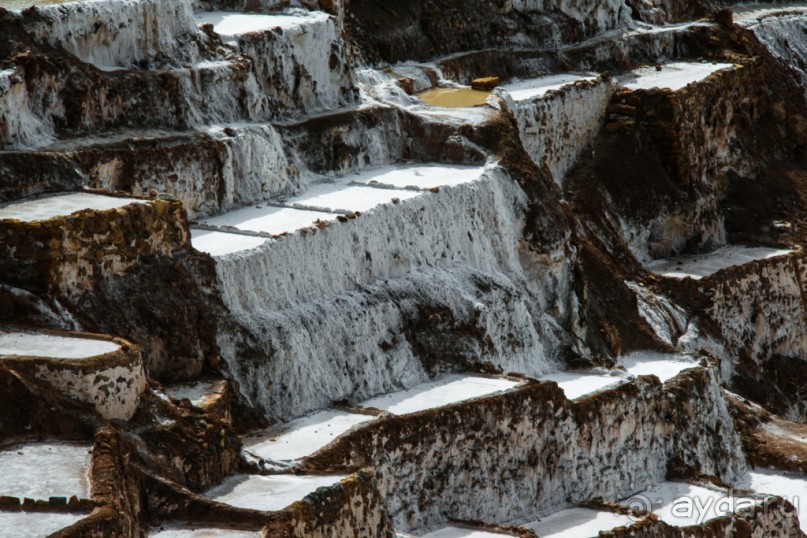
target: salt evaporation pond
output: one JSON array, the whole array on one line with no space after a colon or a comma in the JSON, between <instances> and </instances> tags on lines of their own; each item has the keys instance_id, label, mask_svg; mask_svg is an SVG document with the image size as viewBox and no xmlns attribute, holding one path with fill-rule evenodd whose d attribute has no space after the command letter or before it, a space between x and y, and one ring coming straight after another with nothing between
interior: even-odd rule
<instances>
[{"instance_id":1,"label":"salt evaporation pond","mask_svg":"<svg viewBox=\"0 0 807 538\"><path fill-rule=\"evenodd\" d=\"M82 359L110 353L120 349L119 345L110 341L90 338L70 337L41 333L17 332L0 333L0 356L23 356L65 359Z\"/></svg>"},{"instance_id":2,"label":"salt evaporation pond","mask_svg":"<svg viewBox=\"0 0 807 538\"><path fill-rule=\"evenodd\" d=\"M119 208L134 203L145 203L142 199L116 197L100 195L91 193L67 193L20 200L0 206L0 220L15 219L25 222L45 220L60 216L66 216L81 210L92 210L101 211Z\"/></svg>"},{"instance_id":3,"label":"salt evaporation pond","mask_svg":"<svg viewBox=\"0 0 807 538\"><path fill-rule=\"evenodd\" d=\"M397 415L412 413L448 405L466 400L489 395L516 387L521 382L498 378L490 378L470 376L456 374L445 376L439 379L418 385L410 389L372 398L362 403L363 407L379 409Z\"/></svg>"}]
</instances>

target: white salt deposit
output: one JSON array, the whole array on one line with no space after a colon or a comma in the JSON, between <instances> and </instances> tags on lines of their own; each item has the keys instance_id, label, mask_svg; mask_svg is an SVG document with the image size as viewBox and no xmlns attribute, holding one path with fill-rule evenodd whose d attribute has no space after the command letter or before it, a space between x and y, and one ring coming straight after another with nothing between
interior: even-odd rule
<instances>
[{"instance_id":1,"label":"white salt deposit","mask_svg":"<svg viewBox=\"0 0 807 538\"><path fill-rule=\"evenodd\" d=\"M662 65L660 71L653 67L642 68L616 78L626 87L633 90L641 89L668 88L672 90L679 90L694 82L702 80L718 70L734 67L730 63L708 63L675 62Z\"/></svg>"},{"instance_id":2,"label":"white salt deposit","mask_svg":"<svg viewBox=\"0 0 807 538\"><path fill-rule=\"evenodd\" d=\"M398 188L408 188L428 189L433 187L457 185L478 179L484 172L484 167L456 165L416 165L394 165L366 170L344 177L352 182L368 184L376 184Z\"/></svg>"},{"instance_id":3,"label":"white salt deposit","mask_svg":"<svg viewBox=\"0 0 807 538\"><path fill-rule=\"evenodd\" d=\"M513 101L521 101L545 95L549 91L559 89L567 85L580 80L593 80L596 76L587 74L583 75L569 73L564 73L523 80L519 80L508 83L501 86L502 89L509 93Z\"/></svg>"},{"instance_id":4,"label":"white salt deposit","mask_svg":"<svg viewBox=\"0 0 807 538\"><path fill-rule=\"evenodd\" d=\"M513 535L461 527L451 526L447 526L424 535L421 535L421 538L501 538Z\"/></svg>"},{"instance_id":5,"label":"white salt deposit","mask_svg":"<svg viewBox=\"0 0 807 538\"><path fill-rule=\"evenodd\" d=\"M8 446L0 450L0 495L39 500L47 500L51 497L67 497L76 496L83 499L90 498L89 469L91 446L52 442Z\"/></svg>"},{"instance_id":6,"label":"white salt deposit","mask_svg":"<svg viewBox=\"0 0 807 538\"><path fill-rule=\"evenodd\" d=\"M227 478L222 484L207 492L206 496L216 501L240 508L264 511L276 511L287 507L293 503L302 499L319 488L331 486L346 478L345 476L313 476L279 475L266 476L254 475L236 475Z\"/></svg>"},{"instance_id":7,"label":"white salt deposit","mask_svg":"<svg viewBox=\"0 0 807 538\"><path fill-rule=\"evenodd\" d=\"M81 359L110 353L120 349L119 345L109 341L88 338L68 337L38 333L11 332L9 333L0 333L0 356L24 356L67 359Z\"/></svg>"},{"instance_id":8,"label":"white salt deposit","mask_svg":"<svg viewBox=\"0 0 807 538\"><path fill-rule=\"evenodd\" d=\"M153 528L149 534L149 538L262 538L264 534L260 531L250 531L194 527L194 528L183 526L163 526Z\"/></svg>"},{"instance_id":9,"label":"white salt deposit","mask_svg":"<svg viewBox=\"0 0 807 538\"><path fill-rule=\"evenodd\" d=\"M775 470L757 469L748 473L739 486L763 494L767 494L780 496L788 500L798 510L801 530L807 533L807 513L804 509L807 505L807 478L803 475Z\"/></svg>"},{"instance_id":10,"label":"white salt deposit","mask_svg":"<svg viewBox=\"0 0 807 538\"><path fill-rule=\"evenodd\" d=\"M311 22L328 20L328 15L321 12L314 12L308 13L302 16L254 14L212 11L196 13L197 24L212 24L215 32L219 34L224 38L230 38L249 33L270 31L275 28L287 29Z\"/></svg>"},{"instance_id":11,"label":"white salt deposit","mask_svg":"<svg viewBox=\"0 0 807 538\"><path fill-rule=\"evenodd\" d=\"M311 455L331 442L355 426L373 420L374 416L335 410L327 410L294 420L256 435L246 438L244 442L244 449L254 455L267 460L278 461L296 460Z\"/></svg>"},{"instance_id":12,"label":"white salt deposit","mask_svg":"<svg viewBox=\"0 0 807 538\"><path fill-rule=\"evenodd\" d=\"M582 508L571 508L550 515L544 518L521 525L536 532L541 538L558 538L565 537L586 538L597 537L601 531L608 531L620 527L630 526L633 522L628 516L605 511Z\"/></svg>"},{"instance_id":13,"label":"white salt deposit","mask_svg":"<svg viewBox=\"0 0 807 538\"><path fill-rule=\"evenodd\" d=\"M27 222L45 220L59 216L64 216L86 209L100 211L118 208L134 203L145 203L142 199L114 197L88 193L66 193L15 201L0 207L0 220L9 219L15 219Z\"/></svg>"},{"instance_id":14,"label":"white salt deposit","mask_svg":"<svg viewBox=\"0 0 807 538\"><path fill-rule=\"evenodd\" d=\"M644 351L634 353L623 357L620 362L628 373L634 376L647 375L656 375L663 383L672 378L682 371L689 368L697 367L700 363L692 357L687 355L675 355Z\"/></svg>"},{"instance_id":15,"label":"white salt deposit","mask_svg":"<svg viewBox=\"0 0 807 538\"><path fill-rule=\"evenodd\" d=\"M74 514L39 512L10 512L0 511L0 536L19 538L41 538L52 534L78 522L86 516L86 514Z\"/></svg>"},{"instance_id":16,"label":"white salt deposit","mask_svg":"<svg viewBox=\"0 0 807 538\"><path fill-rule=\"evenodd\" d=\"M715 273L728 267L740 265L753 261L771 258L789 254L790 250L762 247L751 247L734 245L721 248L713 252L670 259L656 260L648 265L652 271L665 277L678 278L684 278L689 277L697 280Z\"/></svg>"},{"instance_id":17,"label":"white salt deposit","mask_svg":"<svg viewBox=\"0 0 807 538\"><path fill-rule=\"evenodd\" d=\"M604 390L613 388L625 382L625 379L604 374L590 373L564 372L559 372L542 376L541 375L540 380L545 381L555 381L563 391L568 399L572 400Z\"/></svg>"},{"instance_id":18,"label":"white salt deposit","mask_svg":"<svg viewBox=\"0 0 807 538\"><path fill-rule=\"evenodd\" d=\"M394 198L405 200L421 195L421 193L416 191L389 189L381 189L357 186L347 186L340 184L321 184L312 187L302 194L286 199L285 205L311 209L335 212L367 211L381 204L391 202Z\"/></svg>"},{"instance_id":19,"label":"white salt deposit","mask_svg":"<svg viewBox=\"0 0 807 538\"><path fill-rule=\"evenodd\" d=\"M216 393L219 381L194 381L196 382L183 383L168 385L164 386L164 392L169 396L178 400L187 399L195 406L201 405L207 397Z\"/></svg>"},{"instance_id":20,"label":"white salt deposit","mask_svg":"<svg viewBox=\"0 0 807 538\"><path fill-rule=\"evenodd\" d=\"M445 376L439 379L418 385L408 390L401 391L373 398L362 403L363 407L374 408L396 414L401 415L444 406L466 400L476 398L511 389L517 386L519 382L498 378L490 378L470 376L456 374Z\"/></svg>"},{"instance_id":21,"label":"white salt deposit","mask_svg":"<svg viewBox=\"0 0 807 538\"><path fill-rule=\"evenodd\" d=\"M253 249L263 244L268 239L260 237L205 230L193 229L191 232L191 242L193 247L201 252L205 252L213 256L223 256L237 252Z\"/></svg>"},{"instance_id":22,"label":"white salt deposit","mask_svg":"<svg viewBox=\"0 0 807 538\"><path fill-rule=\"evenodd\" d=\"M666 481L655 485L649 489L635 495L620 503L629 507L651 511L668 524L680 527L694 525L699 525L713 518L727 515L739 510L753 507L759 502L755 499L715 488L707 488L680 482L672 482Z\"/></svg>"},{"instance_id":23,"label":"white salt deposit","mask_svg":"<svg viewBox=\"0 0 807 538\"><path fill-rule=\"evenodd\" d=\"M220 227L229 226L245 231L262 232L277 235L284 233L290 233L303 228L311 226L318 220L327 222L337 219L336 214L322 212L271 206L260 206L258 207L246 207L204 220L203 224Z\"/></svg>"}]
</instances>

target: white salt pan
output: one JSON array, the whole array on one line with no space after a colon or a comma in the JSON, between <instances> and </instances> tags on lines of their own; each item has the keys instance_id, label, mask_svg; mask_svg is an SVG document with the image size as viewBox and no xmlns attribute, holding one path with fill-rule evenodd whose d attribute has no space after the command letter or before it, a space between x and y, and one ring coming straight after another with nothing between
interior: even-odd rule
<instances>
[{"instance_id":1,"label":"white salt pan","mask_svg":"<svg viewBox=\"0 0 807 538\"><path fill-rule=\"evenodd\" d=\"M153 529L149 534L149 538L262 538L264 534L260 531L249 531L222 529L204 528L193 528L177 526L166 526L159 529Z\"/></svg>"},{"instance_id":2,"label":"white salt pan","mask_svg":"<svg viewBox=\"0 0 807 538\"><path fill-rule=\"evenodd\" d=\"M355 211L367 211L380 204L391 202L393 198L404 200L423 194L416 191L389 189L381 189L357 186L347 186L339 184L322 184L313 187L303 194L287 199L284 205L331 211L340 211L344 212Z\"/></svg>"},{"instance_id":3,"label":"white salt pan","mask_svg":"<svg viewBox=\"0 0 807 538\"><path fill-rule=\"evenodd\" d=\"M656 375L663 383L672 378L682 371L689 368L697 367L700 364L693 357L685 355L676 355L651 352L637 352L621 358L620 362L625 368L628 373L634 376L647 375Z\"/></svg>"},{"instance_id":4,"label":"white salt pan","mask_svg":"<svg viewBox=\"0 0 807 538\"><path fill-rule=\"evenodd\" d=\"M535 531L537 535L543 538L556 538L567 537L584 538L597 537L601 531L608 531L620 527L630 526L633 522L629 516L604 511L582 508L572 508L552 514L540 520L527 523L521 526Z\"/></svg>"},{"instance_id":5,"label":"white salt pan","mask_svg":"<svg viewBox=\"0 0 807 538\"><path fill-rule=\"evenodd\" d=\"M76 496L83 499L89 498L90 492L89 472L91 447L87 445L79 445L51 442L9 446L0 451L0 495L46 500L53 496L66 497Z\"/></svg>"},{"instance_id":6,"label":"white salt pan","mask_svg":"<svg viewBox=\"0 0 807 538\"><path fill-rule=\"evenodd\" d=\"M713 252L670 259L658 260L650 263L649 267L652 271L665 277L680 278L690 277L697 280L715 273L728 267L740 265L756 260L767 259L788 254L790 250L763 247L727 246Z\"/></svg>"},{"instance_id":7,"label":"white salt pan","mask_svg":"<svg viewBox=\"0 0 807 538\"><path fill-rule=\"evenodd\" d=\"M513 81L500 87L512 96L510 97L515 101L521 101L545 95L549 90L556 90L576 81L588 79L592 81L595 77L591 75L582 75L567 73L563 74L550 75L526 80Z\"/></svg>"},{"instance_id":8,"label":"white salt pan","mask_svg":"<svg viewBox=\"0 0 807 538\"><path fill-rule=\"evenodd\" d=\"M313 22L328 20L328 15L324 13L312 13L300 16L253 14L214 11L198 13L196 19L198 24L212 24L215 32L226 38L230 38L249 33L270 31L275 28L287 29Z\"/></svg>"},{"instance_id":9,"label":"white salt pan","mask_svg":"<svg viewBox=\"0 0 807 538\"><path fill-rule=\"evenodd\" d=\"M448 526L421 536L421 538L501 538L512 535L480 530L450 526Z\"/></svg>"},{"instance_id":10,"label":"white salt pan","mask_svg":"<svg viewBox=\"0 0 807 538\"><path fill-rule=\"evenodd\" d=\"M331 213L270 206L258 207L247 207L204 220L204 224L217 227L230 226L245 231L262 232L277 235L284 233L290 233L303 228L311 226L316 220L331 221L336 219L336 215Z\"/></svg>"},{"instance_id":11,"label":"white salt pan","mask_svg":"<svg viewBox=\"0 0 807 538\"><path fill-rule=\"evenodd\" d=\"M743 480L740 487L746 488L761 494L777 495L787 499L798 510L801 530L807 533L807 511L802 509L807 506L807 480L805 476L783 471L777 471L758 469L749 473Z\"/></svg>"},{"instance_id":12,"label":"white salt pan","mask_svg":"<svg viewBox=\"0 0 807 538\"><path fill-rule=\"evenodd\" d=\"M637 69L631 73L617 77L620 82L626 87L633 90L641 89L668 88L672 90L679 90L691 83L703 80L713 73L722 69L731 68L733 64L723 63L706 63L674 62L662 66L662 70L658 71L653 67Z\"/></svg>"},{"instance_id":13,"label":"white salt pan","mask_svg":"<svg viewBox=\"0 0 807 538\"><path fill-rule=\"evenodd\" d=\"M347 477L343 476L307 476L285 475L262 476L256 475L236 475L228 478L220 485L204 494L208 497L218 502L225 503L236 507L264 511L276 511L285 508L321 487L332 486Z\"/></svg>"},{"instance_id":14,"label":"white salt pan","mask_svg":"<svg viewBox=\"0 0 807 538\"><path fill-rule=\"evenodd\" d=\"M245 439L244 444L245 450L263 459L277 461L295 460L311 455L331 442L355 426L373 420L373 416L334 410L326 410L308 416L297 419L257 435Z\"/></svg>"},{"instance_id":15,"label":"white salt pan","mask_svg":"<svg viewBox=\"0 0 807 538\"><path fill-rule=\"evenodd\" d=\"M145 203L142 199L113 197L89 193L70 193L53 195L34 199L21 200L10 203L0 207L0 220L7 219L16 219L26 222L45 220L59 216L65 216L81 210L87 209L100 211L118 208L134 203Z\"/></svg>"},{"instance_id":16,"label":"white salt pan","mask_svg":"<svg viewBox=\"0 0 807 538\"><path fill-rule=\"evenodd\" d=\"M410 389L381 396L365 401L361 405L368 408L375 408L395 414L401 415L438 407L511 389L519 384L519 382L497 378L491 378L457 375L448 375L437 380L421 384Z\"/></svg>"},{"instance_id":17,"label":"white salt pan","mask_svg":"<svg viewBox=\"0 0 807 538\"><path fill-rule=\"evenodd\" d=\"M352 182L371 184L375 183L398 188L414 187L421 189L428 189L433 187L457 185L478 179L484 172L484 167L453 165L396 165L362 171L354 175L345 176Z\"/></svg>"},{"instance_id":18,"label":"white salt pan","mask_svg":"<svg viewBox=\"0 0 807 538\"><path fill-rule=\"evenodd\" d=\"M757 504L756 500L736 493L731 495L726 491L706 488L685 483L664 481L645 491L635 495L620 503L633 508L649 509L663 521L671 525L680 526L699 525L713 518L730 514L740 509L749 508Z\"/></svg>"},{"instance_id":19,"label":"white salt pan","mask_svg":"<svg viewBox=\"0 0 807 538\"><path fill-rule=\"evenodd\" d=\"M213 256L222 256L241 251L253 249L263 244L267 240L266 238L221 232L193 229L191 232L191 241L194 248L200 251L205 252Z\"/></svg>"},{"instance_id":20,"label":"white salt pan","mask_svg":"<svg viewBox=\"0 0 807 538\"><path fill-rule=\"evenodd\" d=\"M24 356L67 359L81 359L106 354L120 349L119 345L109 341L88 338L68 337L38 333L11 332L13 333L0 333L0 356Z\"/></svg>"},{"instance_id":21,"label":"white salt pan","mask_svg":"<svg viewBox=\"0 0 807 538\"><path fill-rule=\"evenodd\" d=\"M539 379L544 380L555 381L564 392L567 398L572 400L607 389L613 388L625 382L625 380L621 378L608 375L591 373L559 372L543 376Z\"/></svg>"},{"instance_id":22,"label":"white salt pan","mask_svg":"<svg viewBox=\"0 0 807 538\"><path fill-rule=\"evenodd\" d=\"M42 513L22 512L6 512L0 511L0 536L19 538L41 538L52 534L76 523L84 518L86 514Z\"/></svg>"}]
</instances>

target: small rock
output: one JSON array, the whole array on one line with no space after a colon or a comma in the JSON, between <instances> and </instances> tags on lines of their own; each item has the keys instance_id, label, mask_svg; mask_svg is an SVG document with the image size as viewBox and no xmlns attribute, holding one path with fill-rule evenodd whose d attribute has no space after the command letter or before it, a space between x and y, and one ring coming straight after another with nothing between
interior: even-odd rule
<instances>
[{"instance_id":1,"label":"small rock","mask_svg":"<svg viewBox=\"0 0 807 538\"><path fill-rule=\"evenodd\" d=\"M484 77L482 78L474 79L471 83L471 87L475 90L479 90L488 91L493 89L500 84L500 77Z\"/></svg>"}]
</instances>

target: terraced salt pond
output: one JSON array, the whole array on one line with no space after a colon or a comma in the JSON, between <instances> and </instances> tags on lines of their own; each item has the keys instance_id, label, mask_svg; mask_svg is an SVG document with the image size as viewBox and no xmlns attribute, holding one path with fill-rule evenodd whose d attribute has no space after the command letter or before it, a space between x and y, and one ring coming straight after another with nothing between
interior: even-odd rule
<instances>
[{"instance_id":1,"label":"terraced salt pond","mask_svg":"<svg viewBox=\"0 0 807 538\"><path fill-rule=\"evenodd\" d=\"M82 359L114 352L121 348L118 344L105 340L75 337L68 337L41 333L19 332L0 332L0 356L23 356L64 359Z\"/></svg>"},{"instance_id":2,"label":"terraced salt pond","mask_svg":"<svg viewBox=\"0 0 807 538\"><path fill-rule=\"evenodd\" d=\"M43 442L8 446L0 449L0 496L12 496L20 499L27 498L46 501L51 497L63 497L69 499L72 495L84 500L90 498L90 487L89 474L91 445L51 442Z\"/></svg>"},{"instance_id":3,"label":"terraced salt pond","mask_svg":"<svg viewBox=\"0 0 807 538\"><path fill-rule=\"evenodd\" d=\"M495 393L512 389L521 383L507 379L470 376L456 374L445 376L439 379L418 385L410 389L380 396L364 401L360 405L366 408L373 408L399 415L407 414L444 406L463 401L490 395Z\"/></svg>"},{"instance_id":4,"label":"terraced salt pond","mask_svg":"<svg viewBox=\"0 0 807 538\"><path fill-rule=\"evenodd\" d=\"M145 203L143 199L115 197L89 193L79 192L75 193L64 193L15 201L0 206L0 220L14 219L26 222L31 222L45 220L60 216L65 216L83 210L92 210L101 211L119 208L134 203Z\"/></svg>"},{"instance_id":5,"label":"terraced salt pond","mask_svg":"<svg viewBox=\"0 0 807 538\"><path fill-rule=\"evenodd\" d=\"M726 268L745 264L753 261L768 259L789 254L790 250L767 247L753 247L735 245L724 247L712 252L653 261L647 265L652 271L663 276L673 278L691 278L697 280L706 277Z\"/></svg>"},{"instance_id":6,"label":"terraced salt pond","mask_svg":"<svg viewBox=\"0 0 807 538\"><path fill-rule=\"evenodd\" d=\"M807 485L807 476L777 470L755 469L745 476L740 486L760 494L765 494L781 496L793 504L799 514L800 529L807 533Z\"/></svg>"},{"instance_id":7,"label":"terraced salt pond","mask_svg":"<svg viewBox=\"0 0 807 538\"><path fill-rule=\"evenodd\" d=\"M279 461L288 461L301 459L314 453L354 427L373 420L374 416L335 410L327 410L294 420L264 432L247 437L244 441L244 451L266 460Z\"/></svg>"},{"instance_id":8,"label":"terraced salt pond","mask_svg":"<svg viewBox=\"0 0 807 538\"><path fill-rule=\"evenodd\" d=\"M699 366L699 361L688 355L674 355L651 352L637 352L621 358L620 363L625 369L627 373L633 376L650 375L656 375L663 383L676 376L683 370Z\"/></svg>"},{"instance_id":9,"label":"terraced salt pond","mask_svg":"<svg viewBox=\"0 0 807 538\"><path fill-rule=\"evenodd\" d=\"M603 374L584 372L557 372L539 377L543 381L553 381L557 383L569 400L573 400L609 389L614 388L626 382L624 378Z\"/></svg>"},{"instance_id":10,"label":"terraced salt pond","mask_svg":"<svg viewBox=\"0 0 807 538\"><path fill-rule=\"evenodd\" d=\"M273 206L262 206L246 207L200 221L205 225L217 227L232 227L242 231L260 232L275 235L294 232L300 229L312 226L316 221L329 222L337 218L337 214L324 212Z\"/></svg>"},{"instance_id":11,"label":"terraced salt pond","mask_svg":"<svg viewBox=\"0 0 807 538\"><path fill-rule=\"evenodd\" d=\"M196 20L198 24L212 24L214 31L224 38L231 38L250 33L269 31L276 28L289 29L307 23L328 20L328 14L321 12L302 12L298 15L274 15L213 11L209 12L201 12L196 14Z\"/></svg>"},{"instance_id":12,"label":"terraced salt pond","mask_svg":"<svg viewBox=\"0 0 807 538\"><path fill-rule=\"evenodd\" d=\"M263 244L267 239L262 237L206 230L193 229L191 232L191 243L194 248L215 257L220 256L224 256L238 252L253 249Z\"/></svg>"},{"instance_id":13,"label":"terraced salt pond","mask_svg":"<svg viewBox=\"0 0 807 538\"><path fill-rule=\"evenodd\" d=\"M337 213L362 212L368 211L381 204L390 203L393 199L404 200L416 197L423 194L417 191L393 189L378 189L360 186L346 186L342 184L320 184L312 187L302 194L288 198L281 204L287 207Z\"/></svg>"},{"instance_id":14,"label":"terraced salt pond","mask_svg":"<svg viewBox=\"0 0 807 538\"><path fill-rule=\"evenodd\" d=\"M41 538L52 534L76 523L85 518L88 514L78 514L43 512L12 512L0 511L0 536L19 538Z\"/></svg>"},{"instance_id":15,"label":"terraced salt pond","mask_svg":"<svg viewBox=\"0 0 807 538\"><path fill-rule=\"evenodd\" d=\"M381 185L401 189L409 188L420 189L429 189L435 187L460 185L477 179L484 173L485 167L454 165L427 165L413 164L411 165L393 165L361 171L345 176L345 180L355 183L370 185Z\"/></svg>"},{"instance_id":16,"label":"terraced salt pond","mask_svg":"<svg viewBox=\"0 0 807 538\"><path fill-rule=\"evenodd\" d=\"M592 80L597 77L591 74L585 74L563 73L522 80L516 80L500 86L499 89L503 90L508 93L514 101L523 101L538 97L544 96L547 92L559 89L569 84L582 80Z\"/></svg>"},{"instance_id":17,"label":"terraced salt pond","mask_svg":"<svg viewBox=\"0 0 807 538\"><path fill-rule=\"evenodd\" d=\"M179 526L170 526L166 525L151 530L149 534L149 538L262 538L264 534L260 531L248 531L224 529L208 528L200 527L194 528Z\"/></svg>"},{"instance_id":18,"label":"terraced salt pond","mask_svg":"<svg viewBox=\"0 0 807 538\"><path fill-rule=\"evenodd\" d=\"M720 70L731 68L734 64L703 62L673 62L662 65L660 71L653 67L641 68L616 78L623 86L632 90L647 90L657 88L667 88L673 90L679 90L692 83L697 82Z\"/></svg>"},{"instance_id":19,"label":"terraced salt pond","mask_svg":"<svg viewBox=\"0 0 807 538\"><path fill-rule=\"evenodd\" d=\"M420 538L504 538L512 535L487 531L454 526L447 526L442 528L420 536Z\"/></svg>"},{"instance_id":20,"label":"terraced salt pond","mask_svg":"<svg viewBox=\"0 0 807 538\"><path fill-rule=\"evenodd\" d=\"M477 90L467 87L461 87L441 88L437 87L415 94L422 102L430 106L446 108L464 108L475 107L484 105L491 94L490 91Z\"/></svg>"},{"instance_id":21,"label":"terraced salt pond","mask_svg":"<svg viewBox=\"0 0 807 538\"><path fill-rule=\"evenodd\" d=\"M525 528L532 530L542 538L565 538L570 537L581 538L598 537L600 532L610 531L619 527L626 527L631 525L635 522L628 516L605 511L586 508L572 508L557 512L543 518L520 525Z\"/></svg>"},{"instance_id":22,"label":"terraced salt pond","mask_svg":"<svg viewBox=\"0 0 807 538\"><path fill-rule=\"evenodd\" d=\"M207 497L215 501L231 505L235 507L263 511L277 511L287 507L293 503L302 499L319 488L332 486L343 480L347 476L314 476L280 475L265 476L255 475L237 475L226 478L222 484L205 493Z\"/></svg>"}]
</instances>

